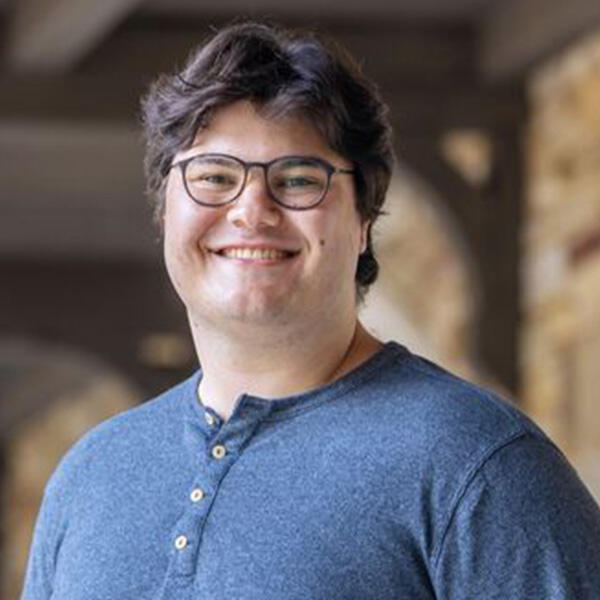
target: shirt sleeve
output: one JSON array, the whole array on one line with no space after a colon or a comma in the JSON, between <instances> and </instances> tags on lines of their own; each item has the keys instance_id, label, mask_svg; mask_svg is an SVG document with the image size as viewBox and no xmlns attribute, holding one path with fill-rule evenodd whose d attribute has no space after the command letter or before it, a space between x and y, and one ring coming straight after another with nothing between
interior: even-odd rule
<instances>
[{"instance_id":1,"label":"shirt sleeve","mask_svg":"<svg viewBox=\"0 0 600 600\"><path fill-rule=\"evenodd\" d=\"M600 596L600 510L589 492L561 453L548 441L532 435L524 435L496 450L475 472L456 503L436 557L433 579L438 600L501 599L522 600L534 598L549 600L598 600Z\"/></svg>"},{"instance_id":2,"label":"shirt sleeve","mask_svg":"<svg viewBox=\"0 0 600 600\"><path fill-rule=\"evenodd\" d=\"M46 488L35 527L28 562L21 600L50 600L52 596L55 563L55 559L58 551L57 526L60 519L59 514L59 503L56 494L56 488L51 479Z\"/></svg>"}]
</instances>

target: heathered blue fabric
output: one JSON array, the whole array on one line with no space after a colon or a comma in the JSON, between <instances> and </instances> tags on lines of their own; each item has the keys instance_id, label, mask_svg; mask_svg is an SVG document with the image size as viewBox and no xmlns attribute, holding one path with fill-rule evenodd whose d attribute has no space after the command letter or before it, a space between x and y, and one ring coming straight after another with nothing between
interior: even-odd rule
<instances>
[{"instance_id":1,"label":"heathered blue fabric","mask_svg":"<svg viewBox=\"0 0 600 600\"><path fill-rule=\"evenodd\" d=\"M509 404L486 391L457 378L391 342L384 349L347 376L321 389L272 402L242 395L230 420L209 427L196 394L199 372L170 391L93 429L70 450L48 483L35 534L23 596L25 600L165 599L302 600L539 599L600 600L600 510L565 459L539 429ZM210 451L219 442L227 447L225 458L215 459ZM182 534L188 537L187 547L177 550L173 541ZM205 498L192 503L190 493L200 487Z\"/></svg>"}]
</instances>

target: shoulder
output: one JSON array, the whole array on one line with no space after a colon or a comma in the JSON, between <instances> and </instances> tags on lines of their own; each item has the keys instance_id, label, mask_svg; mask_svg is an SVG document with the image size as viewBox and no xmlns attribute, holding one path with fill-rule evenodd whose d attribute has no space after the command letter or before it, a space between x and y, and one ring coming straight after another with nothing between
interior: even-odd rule
<instances>
[{"instance_id":1,"label":"shoulder","mask_svg":"<svg viewBox=\"0 0 600 600\"><path fill-rule=\"evenodd\" d=\"M380 423L388 430L396 428L395 438L402 440L396 448L394 462L399 465L409 455L421 492L436 524L431 555L439 577L447 584L451 581L458 596L479 576L478 583L487 582L473 597L490 597L490 589L507 589L506 597L521 597L515 591L536 581L546 591L559 582L537 579L524 567L518 571L509 565L511 558L518 555L545 573L550 565L564 589L582 590L586 588L585 570L600 568L600 556L595 549L600 543L600 510L576 472L555 444L507 398L452 374L430 361L397 346L390 362L380 369L378 377L372 379L369 392L382 397ZM496 567L500 581L476 571Z\"/></svg>"},{"instance_id":2,"label":"shoulder","mask_svg":"<svg viewBox=\"0 0 600 600\"><path fill-rule=\"evenodd\" d=\"M181 424L187 400L193 392L196 375L144 404L113 417L90 430L71 447L55 469L46 486L36 525L23 597L50 597L60 549L70 530L92 528L94 521L87 518L94 513L96 520L106 524L106 519L113 521L115 506L128 496L136 498L142 486L136 473L161 481L160 475L153 471L152 461L155 456L166 455L165 460L170 460L177 449L174 444L166 445L161 441L181 439ZM122 519L129 514L126 510L119 510ZM89 500L102 498L102 502Z\"/></svg>"},{"instance_id":3,"label":"shoulder","mask_svg":"<svg viewBox=\"0 0 600 600\"><path fill-rule=\"evenodd\" d=\"M492 465L501 459L507 470L516 469L521 458L516 450L522 447L528 451L528 463L534 468L544 462L553 461L559 463L565 460L549 438L517 407L509 400L492 391L454 375L428 360L413 354L399 346L393 345L391 359L380 366L377 376L371 378L362 395L366 412L373 423L368 426L373 445L384 439L386 462L391 472L402 472L405 464L411 464L411 473L423 496L427 498L431 511L436 514L437 525L443 528L449 521L460 500L474 480L480 477L486 465ZM493 476L496 481L502 481L502 473Z\"/></svg>"},{"instance_id":4,"label":"shoulder","mask_svg":"<svg viewBox=\"0 0 600 600\"><path fill-rule=\"evenodd\" d=\"M93 469L94 473L100 474L104 466L112 467L118 459L129 461L142 460L146 453L160 447L162 442L181 437L181 431L183 416L190 398L194 393L197 373L189 378L159 395L133 408L118 414L97 425L84 434L67 452L60 461L47 485L46 494L54 492L61 495L76 488L83 474Z\"/></svg>"},{"instance_id":5,"label":"shoulder","mask_svg":"<svg viewBox=\"0 0 600 600\"><path fill-rule=\"evenodd\" d=\"M381 363L376 373L363 388L362 396L376 412L382 427L393 427L398 433L404 431L411 441L427 450L443 449L443 454L449 459L454 453L462 459L468 457L471 462L477 457L481 460L503 445L525 434L544 440L546 436L512 401L490 390L456 376L431 361L412 353L400 345L392 343L386 346L387 360Z\"/></svg>"}]
</instances>

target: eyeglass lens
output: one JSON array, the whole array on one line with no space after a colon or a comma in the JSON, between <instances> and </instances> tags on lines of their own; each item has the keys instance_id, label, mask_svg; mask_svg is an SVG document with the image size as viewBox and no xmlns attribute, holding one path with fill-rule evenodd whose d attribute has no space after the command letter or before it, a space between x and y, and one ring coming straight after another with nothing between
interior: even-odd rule
<instances>
[{"instance_id":1,"label":"eyeglass lens","mask_svg":"<svg viewBox=\"0 0 600 600\"><path fill-rule=\"evenodd\" d=\"M329 175L325 166L309 158L301 158L291 157L278 160L270 164L267 169L267 185L272 196L283 205L293 208L308 207L318 202L326 191ZM244 183L245 168L243 163L229 157L217 156L199 156L190 161L187 166L185 175L187 188L192 197L201 203L216 205L224 204L232 200L240 193Z\"/></svg>"}]
</instances>

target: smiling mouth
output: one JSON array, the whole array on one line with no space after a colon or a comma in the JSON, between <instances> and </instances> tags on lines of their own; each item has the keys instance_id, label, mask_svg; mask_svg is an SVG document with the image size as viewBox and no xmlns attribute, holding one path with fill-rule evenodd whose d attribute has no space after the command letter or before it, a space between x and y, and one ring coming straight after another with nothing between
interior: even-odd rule
<instances>
[{"instance_id":1,"label":"smiling mouth","mask_svg":"<svg viewBox=\"0 0 600 600\"><path fill-rule=\"evenodd\" d=\"M268 248L223 248L223 249L215 251L216 254L225 258L247 260L282 260L291 258L299 254L299 251L293 251Z\"/></svg>"}]
</instances>

